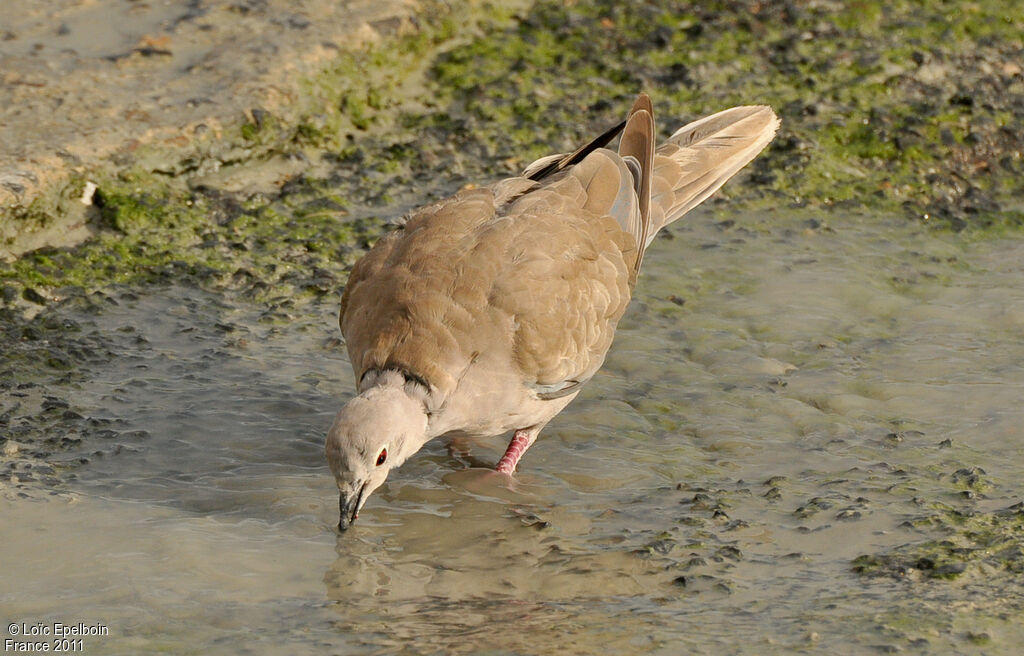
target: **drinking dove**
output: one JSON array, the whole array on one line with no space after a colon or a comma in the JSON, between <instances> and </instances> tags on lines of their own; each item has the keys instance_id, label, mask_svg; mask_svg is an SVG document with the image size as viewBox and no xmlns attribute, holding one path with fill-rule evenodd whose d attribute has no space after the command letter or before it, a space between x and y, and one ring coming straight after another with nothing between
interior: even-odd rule
<instances>
[{"instance_id":1,"label":"drinking dove","mask_svg":"<svg viewBox=\"0 0 1024 656\"><path fill-rule=\"evenodd\" d=\"M600 369L634 288L644 253L659 231L710 196L772 140L780 122L768 106L738 106L689 123L657 148L651 99L641 93L623 122L572 154L547 156L529 165L523 173L487 186L469 189L413 213L402 226L386 235L354 266L341 301L340 322L359 392L337 415L327 435L325 452L340 493L340 530L348 529L371 493L399 466L431 439L443 435L491 436L515 431L496 469L509 475L546 424L579 394L581 387ZM617 152L604 147L621 133Z\"/></svg>"}]
</instances>

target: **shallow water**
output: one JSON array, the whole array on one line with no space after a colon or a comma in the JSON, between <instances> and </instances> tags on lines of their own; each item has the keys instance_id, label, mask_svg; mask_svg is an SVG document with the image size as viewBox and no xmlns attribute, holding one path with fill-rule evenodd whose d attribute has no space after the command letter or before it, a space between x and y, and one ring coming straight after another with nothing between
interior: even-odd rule
<instances>
[{"instance_id":1,"label":"shallow water","mask_svg":"<svg viewBox=\"0 0 1024 656\"><path fill-rule=\"evenodd\" d=\"M1024 284L1024 237L970 241L893 219L799 215L736 216L733 223L704 210L650 248L637 294L603 370L530 449L512 485L478 467L497 461L503 440L429 445L373 496L354 529L338 537L336 492L322 459L322 435L353 385L335 324L336 301L268 309L178 286L125 295L99 316L76 316L84 327L117 336L118 356L63 392L82 415L110 420L116 429L61 457L84 459L61 496L3 500L0 605L8 622L100 622L111 634L84 639L86 653L343 653L632 654L922 651L960 653L1011 653L1024 638L1024 588L1019 577L981 566L954 580L868 578L853 573L854 558L945 535L941 530L908 523L938 504L981 513L1007 507L1024 497ZM965 486L962 471L973 468L981 482Z\"/></svg>"}]
</instances>

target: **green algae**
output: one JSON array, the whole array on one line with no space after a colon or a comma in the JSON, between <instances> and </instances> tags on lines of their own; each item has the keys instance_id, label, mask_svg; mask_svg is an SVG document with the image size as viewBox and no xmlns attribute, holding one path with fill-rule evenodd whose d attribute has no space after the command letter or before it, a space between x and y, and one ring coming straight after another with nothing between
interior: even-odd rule
<instances>
[{"instance_id":1,"label":"green algae","mask_svg":"<svg viewBox=\"0 0 1024 656\"><path fill-rule=\"evenodd\" d=\"M1024 582L1024 503L1017 503L1002 509L988 512L957 508L936 504L928 514L907 521L907 525L919 529L939 532L943 536L903 545L885 553L860 555L853 562L854 571L862 575L901 578L917 574L929 579L956 580L969 571L988 578L995 572L1000 577L1013 579L1018 585Z\"/></svg>"},{"instance_id":2,"label":"green algae","mask_svg":"<svg viewBox=\"0 0 1024 656\"><path fill-rule=\"evenodd\" d=\"M339 210L300 208L288 214L270 205L243 206L214 196L195 194L184 196L165 185L154 184L149 179L142 187L137 176L127 175L117 184L104 185L98 199L100 228L91 243L73 250L47 248L34 251L0 269L0 279L33 289L91 292L111 284L138 284L165 280L170 276L231 288L239 278L251 278L250 286L258 281L267 288L281 285L280 293L289 293L287 275L290 269L303 272L302 279L314 275L316 269L337 271L352 263L353 244L359 244L359 235L379 232L378 221L371 217L358 221L338 221Z\"/></svg>"},{"instance_id":3,"label":"green algae","mask_svg":"<svg viewBox=\"0 0 1024 656\"><path fill-rule=\"evenodd\" d=\"M639 88L651 94L664 130L704 113L737 103L768 103L783 117L783 128L775 145L753 165L752 189L732 185L725 193L750 198L766 192L768 201L827 207L840 203L870 211L905 212L922 218L938 214L942 224L956 228L1003 223L1020 226L1019 212L1001 213L995 196L1011 194L1020 156L1020 135L1005 127L1020 121L1020 70L1021 40L1014 28L1024 20L1024 10L1016 3L1001 1L974 3L967 9L957 3L879 2L752 5L742 2L692 3L684 2L634 3L597 2L539 2L513 29L497 30L443 57L434 70L439 86L466 100L458 106L471 117L472 132L523 156L537 156L553 145L568 149L595 126L610 123Z\"/></svg>"},{"instance_id":4,"label":"green algae","mask_svg":"<svg viewBox=\"0 0 1024 656\"><path fill-rule=\"evenodd\" d=\"M324 252L336 240L352 242L352 231L331 226L352 218L352 208L410 206L429 194L449 192L466 182L508 175L538 156L571 148L618 119L639 89L653 96L663 133L699 115L737 103L768 103L780 113L784 126L774 145L752 165L746 181L730 184L719 196L751 207L784 204L816 210L839 205L865 212L903 213L951 228L1015 229L1024 222L1016 181L1020 162L1021 75L1014 67L1024 47L1015 28L1024 18L1018 3L990 0L971 4L900 2L880 2L754 5L742 2L558 2L543 0L514 17L507 6L486 6L466 17L432 8L423 14L419 30L360 50L342 52L331 66L301 84L303 98L277 114L254 108L243 123L198 135L186 156L174 156L156 147L142 148L111 173L97 172L77 178L64 195L72 199L88 178L99 185L96 240L52 267L32 256L0 269L0 276L20 288L100 287L107 282L147 281L170 262L185 261L211 278L268 267L275 249L295 246L280 238L282 225L321 236L305 240L312 251ZM241 192L204 187L203 176L276 159L309 162L281 191ZM315 266L345 273L325 258L313 258ZM243 218L224 223L216 216L236 211ZM261 259L240 242L267 253ZM195 248L214 241L222 248Z\"/></svg>"}]
</instances>

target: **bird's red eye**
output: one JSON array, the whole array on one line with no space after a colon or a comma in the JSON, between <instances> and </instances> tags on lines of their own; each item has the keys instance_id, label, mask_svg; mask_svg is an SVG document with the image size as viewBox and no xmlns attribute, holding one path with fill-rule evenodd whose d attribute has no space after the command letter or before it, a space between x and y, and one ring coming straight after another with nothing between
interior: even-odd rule
<instances>
[{"instance_id":1,"label":"bird's red eye","mask_svg":"<svg viewBox=\"0 0 1024 656\"><path fill-rule=\"evenodd\" d=\"M386 462L387 458L387 450L385 447L379 454L376 462L376 466L380 466Z\"/></svg>"}]
</instances>

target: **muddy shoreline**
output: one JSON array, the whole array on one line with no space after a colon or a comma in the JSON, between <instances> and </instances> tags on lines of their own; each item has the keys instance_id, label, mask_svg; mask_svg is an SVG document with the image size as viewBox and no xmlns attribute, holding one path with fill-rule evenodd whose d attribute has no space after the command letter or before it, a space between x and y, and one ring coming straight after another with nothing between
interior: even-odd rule
<instances>
[{"instance_id":1,"label":"muddy shoreline","mask_svg":"<svg viewBox=\"0 0 1024 656\"><path fill-rule=\"evenodd\" d=\"M762 8L733 1L705 10L676 0L632 8L597 1L581 3L416 4L347 3L344 8L359 19L305 22L271 4L197 5L177 21L184 57L187 30L199 31L221 13L276 25L264 35L300 47L293 35L342 25L366 38L355 50L317 46L315 55L289 58L286 47L269 64L255 51L219 71L224 49L205 51L211 74L254 81L213 104L177 107L163 119L174 137L145 136L129 123L97 116L99 133L81 137L81 149L59 166L39 165L61 180L50 184L38 170L28 177L37 183L10 182L1 225L6 254L93 237L99 245L74 252L42 253L0 264L5 304L61 299L56 290L68 287L101 288L107 281L141 279L175 259L218 269L237 268L237 248L215 255L191 247L229 238L222 230L225 216L302 203L299 212L342 218L403 211L438 190L506 175L538 155L569 148L610 124L637 89L650 91L665 127L734 103L773 104L784 124L773 147L722 197L756 207L784 207L894 214L952 231L1014 229L1024 223L1024 192L1020 185L1024 124L1024 42L1012 28L1022 12L1012 3L992 0L962 10L954 3L919 11L910 3L897 3L883 21L880 6L868 2L863 14L839 4L776 3ZM174 74L183 64L173 57L129 51L128 58L80 57L78 65L125 67L114 79L142 84L139 66ZM31 130L10 118L5 124L29 143L6 153L43 152L65 136L61 129ZM5 87L18 98L6 111L22 116L47 88L12 84ZM106 267L93 261L111 250L105 240L118 242L127 259ZM7 42L15 61L39 59L26 51L27 34ZM132 132L131 140L103 136L106 128ZM241 76L246 66L264 74ZM203 85L223 84L216 75Z\"/></svg>"}]
</instances>

